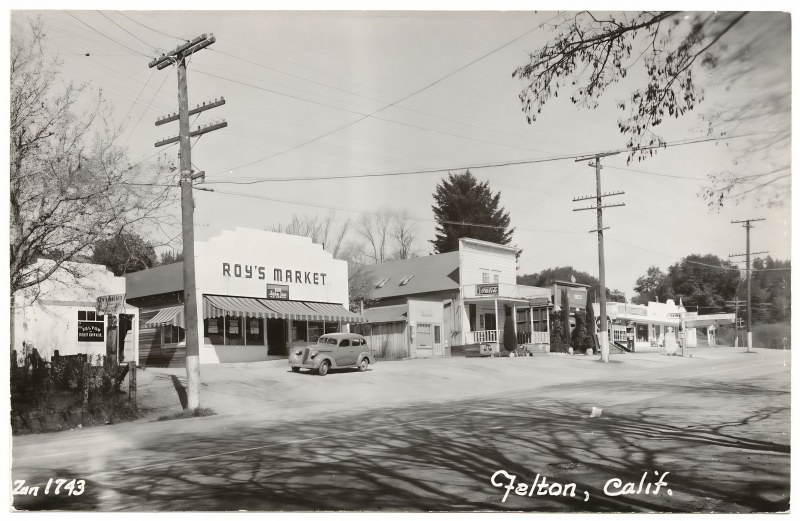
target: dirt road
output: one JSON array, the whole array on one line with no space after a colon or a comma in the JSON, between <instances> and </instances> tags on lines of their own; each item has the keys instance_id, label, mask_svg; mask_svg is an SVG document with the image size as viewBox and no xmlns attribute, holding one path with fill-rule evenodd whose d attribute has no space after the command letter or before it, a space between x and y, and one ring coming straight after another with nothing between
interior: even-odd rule
<instances>
[{"instance_id":1,"label":"dirt road","mask_svg":"<svg viewBox=\"0 0 800 521\"><path fill-rule=\"evenodd\" d=\"M180 510L580 511L746 512L787 510L789 493L790 352L763 350L751 355L732 348L692 349L692 358L669 357L658 354L617 356L611 364L599 364L594 357L547 357L504 359L448 359L377 363L368 373L345 371L322 377L289 372L285 362L202 367L203 405L216 409L218 416L152 423L159 410L139 422L67 432L16 437L13 449L13 479L40 488L37 495L14 496L16 508L161 511ZM162 398L161 409L178 404L172 384L184 376L180 370L148 370L145 385ZM42 492L49 478L84 479L85 492L78 496ZM590 417L593 408L603 409L599 417Z\"/></svg>"}]
</instances>

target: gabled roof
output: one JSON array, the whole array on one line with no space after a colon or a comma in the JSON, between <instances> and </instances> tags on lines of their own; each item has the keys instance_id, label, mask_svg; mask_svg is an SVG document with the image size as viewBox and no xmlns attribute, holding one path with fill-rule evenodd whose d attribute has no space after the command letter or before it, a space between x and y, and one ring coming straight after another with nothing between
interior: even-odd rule
<instances>
[{"instance_id":1,"label":"gabled roof","mask_svg":"<svg viewBox=\"0 0 800 521\"><path fill-rule=\"evenodd\" d=\"M363 315L367 323L403 322L407 320L408 310L408 304L400 304L402 305L397 305L378 307L365 309Z\"/></svg>"},{"instance_id":2,"label":"gabled roof","mask_svg":"<svg viewBox=\"0 0 800 521\"><path fill-rule=\"evenodd\" d=\"M370 273L374 276L375 285L388 278L381 288L373 288L372 297L380 299L390 297L459 289L459 252L455 251L442 254L419 257L404 260L390 261L369 266ZM399 284L408 277L412 277L403 286Z\"/></svg>"}]
</instances>

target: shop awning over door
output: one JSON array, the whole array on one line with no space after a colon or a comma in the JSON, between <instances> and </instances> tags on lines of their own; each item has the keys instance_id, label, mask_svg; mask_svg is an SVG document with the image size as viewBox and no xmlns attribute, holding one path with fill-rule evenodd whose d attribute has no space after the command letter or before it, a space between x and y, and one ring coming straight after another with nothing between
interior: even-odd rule
<instances>
[{"instance_id":1,"label":"shop awning over door","mask_svg":"<svg viewBox=\"0 0 800 521\"><path fill-rule=\"evenodd\" d=\"M358 315L347 310L339 304L305 302L222 296L204 296L204 318L215 318L223 316L242 316L291 319L298 320L322 320L352 322L364 322L363 318Z\"/></svg>"},{"instance_id":2,"label":"shop awning over door","mask_svg":"<svg viewBox=\"0 0 800 521\"><path fill-rule=\"evenodd\" d=\"M342 305L327 303L315 303L309 302L305 304L318 313L322 315L325 320L333 320L347 322L364 322L365 318L346 309Z\"/></svg>"},{"instance_id":3,"label":"shop awning over door","mask_svg":"<svg viewBox=\"0 0 800 521\"><path fill-rule=\"evenodd\" d=\"M173 307L167 308L161 310L150 320L146 324L146 326L153 327L168 325L172 325L185 328L184 321L184 306L177 306Z\"/></svg>"},{"instance_id":4,"label":"shop awning over door","mask_svg":"<svg viewBox=\"0 0 800 521\"><path fill-rule=\"evenodd\" d=\"M204 318L215 318L225 316L240 316L264 318L281 318L276 312L260 303L259 299L223 296L204 296Z\"/></svg>"}]
</instances>

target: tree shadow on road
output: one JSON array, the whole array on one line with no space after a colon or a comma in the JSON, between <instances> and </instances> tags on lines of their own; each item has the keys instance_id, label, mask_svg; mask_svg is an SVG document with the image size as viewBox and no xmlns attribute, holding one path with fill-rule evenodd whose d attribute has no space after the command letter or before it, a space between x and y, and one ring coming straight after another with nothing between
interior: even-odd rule
<instances>
[{"instance_id":1,"label":"tree shadow on road","mask_svg":"<svg viewBox=\"0 0 800 521\"><path fill-rule=\"evenodd\" d=\"M145 461L120 466L117 473L87 477L87 494L44 505L27 496L14 502L19 508L84 510L121 508L135 510L412 511L669 512L771 512L788 510L789 491L789 446L727 433L733 425L746 425L786 414L786 406L777 406L721 422L696 422L686 426L679 406L672 409L645 401L606 409L600 418L590 418L585 406L566 399L524 406L509 398L493 398L397 407L274 425L245 424L168 439L141 439L137 452L152 455ZM517 483L532 483L538 474L551 483L576 483L577 496L518 496L512 491L503 503L504 489L492 486L490 478L498 469L517 476ZM654 472L670 472L659 494L605 495L602 487L612 478L638 485L647 471L646 482L657 482ZM739 395L723 384L693 382L684 389L696 399L725 396L734 408Z\"/></svg>"}]
</instances>

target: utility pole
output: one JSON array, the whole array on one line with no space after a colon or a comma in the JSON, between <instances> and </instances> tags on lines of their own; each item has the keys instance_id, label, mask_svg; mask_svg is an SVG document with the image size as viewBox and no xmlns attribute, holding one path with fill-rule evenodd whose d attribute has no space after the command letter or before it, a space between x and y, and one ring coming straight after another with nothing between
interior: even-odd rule
<instances>
[{"instance_id":1,"label":"utility pole","mask_svg":"<svg viewBox=\"0 0 800 521\"><path fill-rule=\"evenodd\" d=\"M734 307L735 311L735 339L737 343L737 348L740 335L740 329L741 331L738 314L738 309L740 305L740 301L738 299L738 294L737 294L734 301L726 301L726 306L730 307Z\"/></svg>"},{"instance_id":2,"label":"utility pole","mask_svg":"<svg viewBox=\"0 0 800 521\"><path fill-rule=\"evenodd\" d=\"M764 218L757 218L737 221L732 221L732 223L744 223L744 228L746 228L746 254L739 254L729 255L729 257L733 257L745 255L746 259L747 280L746 285L746 316L747 346L747 352L752 353L751 305L751 263L750 258L751 254L750 249L750 229L754 226L750 223L765 220ZM768 253L767 251L751 253L754 254Z\"/></svg>"},{"instance_id":3,"label":"utility pole","mask_svg":"<svg viewBox=\"0 0 800 521\"><path fill-rule=\"evenodd\" d=\"M216 38L203 34L149 63L149 68L156 67L161 70L172 64L177 65L178 88L178 116L173 115L158 119L155 125L160 125L178 119L180 136L155 143L156 148L179 140L180 144L180 182L182 217L184 304L188 409L196 409L200 406L199 339L195 269L193 212L194 211L193 180L204 178L204 172L193 173L191 155L191 138L227 126L225 122L200 128L194 132L190 132L188 93L186 70L186 58L214 43ZM199 107L192 112L197 113L224 104L224 98L221 103L215 101L202 109Z\"/></svg>"},{"instance_id":4,"label":"utility pole","mask_svg":"<svg viewBox=\"0 0 800 521\"><path fill-rule=\"evenodd\" d=\"M602 212L604 208L624 206L624 203L609 205L602 205L603 197L625 194L622 192L615 192L603 194L601 190L601 166L600 161L602 157L619 154L619 150L576 159L575 162L594 159L594 163L589 163L589 166L594 167L596 172L596 195L574 198L572 202L595 199L596 205L583 208L577 208L572 211L595 210L597 217L597 229L588 233L598 232L599 273L600 293L600 332L601 360L605 363L609 363L609 345L607 320L605 282L605 269L604 252L603 231L610 227L603 227Z\"/></svg>"}]
</instances>

